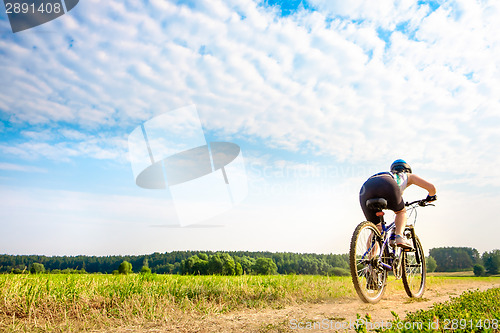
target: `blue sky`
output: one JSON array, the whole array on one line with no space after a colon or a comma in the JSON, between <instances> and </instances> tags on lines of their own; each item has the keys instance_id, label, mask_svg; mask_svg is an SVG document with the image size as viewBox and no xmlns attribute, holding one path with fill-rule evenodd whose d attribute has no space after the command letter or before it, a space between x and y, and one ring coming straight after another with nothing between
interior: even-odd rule
<instances>
[{"instance_id":1,"label":"blue sky","mask_svg":"<svg viewBox=\"0 0 500 333\"><path fill-rule=\"evenodd\" d=\"M439 200L436 207L420 210L417 228L425 247L469 246L485 252L498 247L499 224L493 212L500 198L500 130L500 40L499 5L493 1L287 1L151 1L147 2L82 0L70 13L40 26L13 35L4 11L0 17L0 253L17 254L74 255L140 254L178 250L235 250L346 253L353 229L363 218L357 199L360 186L369 175L387 169L395 158L405 158L416 173L437 185ZM238 206L205 222L205 227L180 228L169 191L146 190L136 186L128 152L128 135L139 125L159 115L188 105L195 105L208 141L227 141L240 145L247 173L248 195ZM405 193L406 200L425 198L425 191L410 187Z\"/></svg>"}]
</instances>

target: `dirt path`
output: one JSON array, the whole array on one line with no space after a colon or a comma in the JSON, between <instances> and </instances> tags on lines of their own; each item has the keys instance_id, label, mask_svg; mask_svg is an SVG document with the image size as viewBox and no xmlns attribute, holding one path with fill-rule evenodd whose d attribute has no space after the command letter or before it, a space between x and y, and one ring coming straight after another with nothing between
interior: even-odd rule
<instances>
[{"instance_id":1,"label":"dirt path","mask_svg":"<svg viewBox=\"0 0 500 333\"><path fill-rule=\"evenodd\" d=\"M391 282L383 299L377 304L373 305L364 303L356 297L346 298L333 302L318 304L302 304L279 309L256 309L237 311L224 314L191 317L181 319L176 322L167 322L165 326L135 329L129 328L123 331L132 332L214 332L220 333L233 332L332 332L339 331L344 332L353 330L336 330L336 328L346 327L349 322L354 323L357 314L363 316L369 312L373 323L386 324L394 318L390 311L395 311L403 319L408 312L430 308L434 303L447 301L454 296L458 296L467 290L484 290L495 287L500 287L500 282L483 281L479 280L467 281L457 279L433 285L426 289L423 299L417 301L409 299L403 290L398 290L394 284L401 283L400 281Z\"/></svg>"}]
</instances>

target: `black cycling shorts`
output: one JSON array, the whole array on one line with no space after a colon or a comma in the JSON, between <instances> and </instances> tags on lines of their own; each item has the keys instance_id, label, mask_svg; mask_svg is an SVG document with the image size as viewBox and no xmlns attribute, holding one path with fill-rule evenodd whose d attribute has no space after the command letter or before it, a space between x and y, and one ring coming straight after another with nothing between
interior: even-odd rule
<instances>
[{"instance_id":1,"label":"black cycling shorts","mask_svg":"<svg viewBox=\"0 0 500 333\"><path fill-rule=\"evenodd\" d=\"M373 198L384 198L387 202L387 208L395 212L402 210L405 206L401 191L395 180L393 178L389 173L380 173L369 178L363 185L360 191L360 205L367 220L376 224L380 223L380 218L376 216L376 212L367 208L366 205L366 201Z\"/></svg>"}]
</instances>

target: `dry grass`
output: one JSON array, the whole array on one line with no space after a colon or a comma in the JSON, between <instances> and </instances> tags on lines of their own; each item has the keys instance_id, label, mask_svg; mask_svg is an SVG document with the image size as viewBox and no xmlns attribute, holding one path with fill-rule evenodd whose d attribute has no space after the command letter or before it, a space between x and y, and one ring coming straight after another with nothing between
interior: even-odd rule
<instances>
[{"instance_id":1,"label":"dry grass","mask_svg":"<svg viewBox=\"0 0 500 333\"><path fill-rule=\"evenodd\" d=\"M113 276L108 275L0 275L0 331L62 331L67 332L97 330L125 325L159 324L160 322L181 320L191 313L204 314L221 313L244 308L280 308L288 305L306 302L321 302L341 297L354 295L348 278L312 276L242 276L234 277L212 276L144 275Z\"/></svg>"},{"instance_id":2,"label":"dry grass","mask_svg":"<svg viewBox=\"0 0 500 333\"><path fill-rule=\"evenodd\" d=\"M203 318L211 319L244 311L261 311L261 309L278 309L306 303L333 303L340 298L357 299L350 277L298 276L232 276L129 275L125 276L105 275L0 275L0 332L48 332L115 331L121 327L135 327L137 332L154 331L158 328L168 327L180 332L188 332L186 323L206 322ZM498 281L498 278L472 278L428 277L427 288L439 291L444 284L480 281ZM402 282L391 277L389 281L387 294L402 291Z\"/></svg>"},{"instance_id":3,"label":"dry grass","mask_svg":"<svg viewBox=\"0 0 500 333\"><path fill-rule=\"evenodd\" d=\"M439 272L427 273L428 276L445 277L473 277L475 276L473 272L474 271L461 271L459 272Z\"/></svg>"}]
</instances>

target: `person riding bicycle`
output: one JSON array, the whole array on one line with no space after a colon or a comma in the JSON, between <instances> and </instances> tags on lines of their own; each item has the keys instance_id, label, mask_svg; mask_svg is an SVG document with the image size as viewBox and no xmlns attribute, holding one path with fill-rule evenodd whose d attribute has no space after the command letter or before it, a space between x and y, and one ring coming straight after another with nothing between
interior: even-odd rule
<instances>
[{"instance_id":1,"label":"person riding bicycle","mask_svg":"<svg viewBox=\"0 0 500 333\"><path fill-rule=\"evenodd\" d=\"M378 173L372 176L365 182L361 188L359 197L362 210L367 220L373 223L381 230L380 220L375 211L368 208L366 205L367 200L375 198L384 198L387 202L387 208L395 212L395 236L396 234L395 244L404 249L412 249L412 243L404 237L403 232L406 226L406 210L402 194L407 187L414 184L428 191L428 195L425 200L429 202L434 201L437 199L435 186L429 182L412 173L412 169L406 161L399 159L393 162L390 168L390 172L384 172Z\"/></svg>"}]
</instances>

